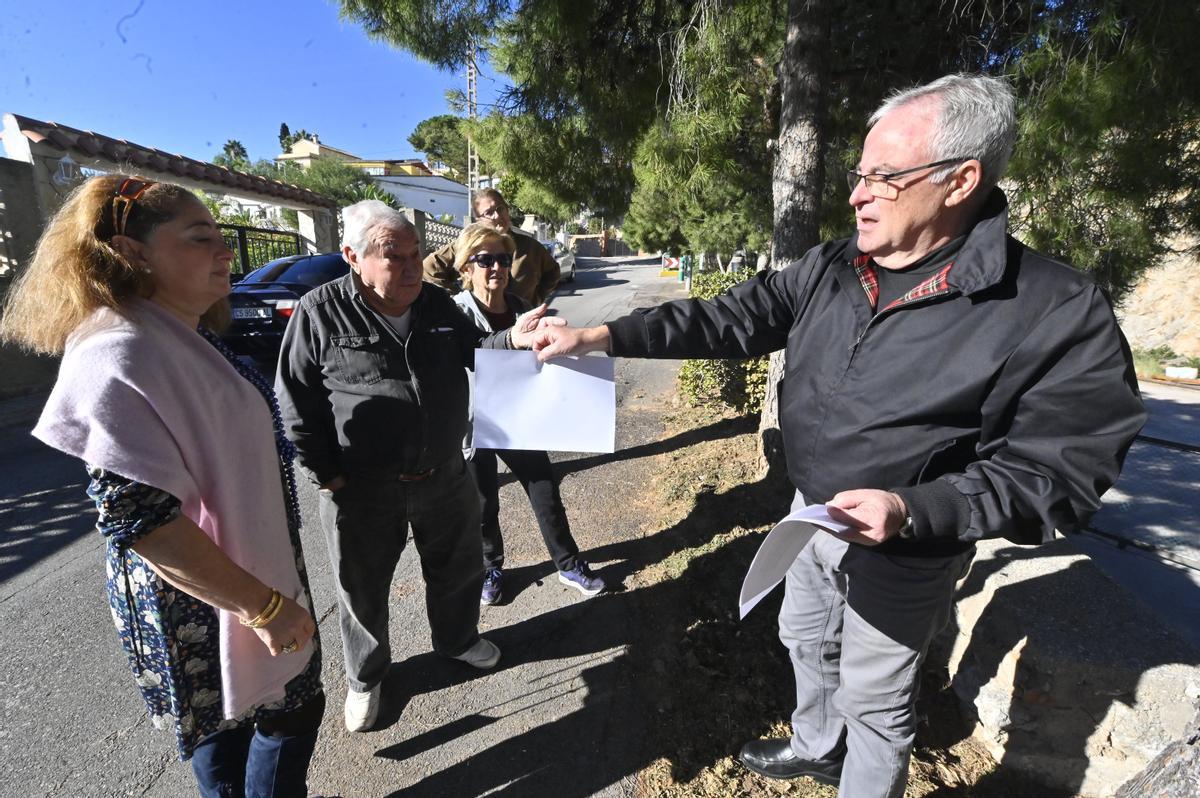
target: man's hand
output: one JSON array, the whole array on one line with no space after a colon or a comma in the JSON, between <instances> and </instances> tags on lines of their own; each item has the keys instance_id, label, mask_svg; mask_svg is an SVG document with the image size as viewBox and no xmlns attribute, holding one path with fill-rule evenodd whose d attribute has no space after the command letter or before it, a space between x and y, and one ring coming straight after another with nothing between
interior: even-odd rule
<instances>
[{"instance_id":1,"label":"man's hand","mask_svg":"<svg viewBox=\"0 0 1200 798\"><path fill-rule=\"evenodd\" d=\"M544 303L517 317L511 330L511 341L514 347L521 349L528 349L532 348L534 341L533 335L537 330L566 325L566 321L558 317L546 315L548 306Z\"/></svg>"},{"instance_id":2,"label":"man's hand","mask_svg":"<svg viewBox=\"0 0 1200 798\"><path fill-rule=\"evenodd\" d=\"M858 489L838 493L827 503L832 519L852 525L853 530L841 536L846 540L870 546L877 545L898 534L908 515L907 508L900 496L886 491L870 489Z\"/></svg>"},{"instance_id":3,"label":"man's hand","mask_svg":"<svg viewBox=\"0 0 1200 798\"><path fill-rule=\"evenodd\" d=\"M595 351L608 351L610 340L608 326L602 325L597 327L579 328L567 326L546 327L538 330L534 337L533 348L538 354L538 360L544 362L555 357L571 355L580 355Z\"/></svg>"}]
</instances>

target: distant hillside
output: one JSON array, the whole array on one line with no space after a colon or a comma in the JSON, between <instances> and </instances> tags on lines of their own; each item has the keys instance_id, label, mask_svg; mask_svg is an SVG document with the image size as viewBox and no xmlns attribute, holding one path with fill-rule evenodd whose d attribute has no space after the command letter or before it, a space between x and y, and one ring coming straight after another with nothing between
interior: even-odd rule
<instances>
[{"instance_id":1,"label":"distant hillside","mask_svg":"<svg viewBox=\"0 0 1200 798\"><path fill-rule=\"evenodd\" d=\"M1122 327L1132 347L1139 349L1151 349L1165 345L1180 355L1200 358L1200 261L1194 257L1176 257L1147 271L1118 311Z\"/></svg>"}]
</instances>

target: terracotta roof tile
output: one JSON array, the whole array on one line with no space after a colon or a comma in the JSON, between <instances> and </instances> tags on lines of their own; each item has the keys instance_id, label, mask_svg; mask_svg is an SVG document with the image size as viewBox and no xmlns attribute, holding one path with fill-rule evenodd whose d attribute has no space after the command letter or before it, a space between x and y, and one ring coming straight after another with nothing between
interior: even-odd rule
<instances>
[{"instance_id":1,"label":"terracotta roof tile","mask_svg":"<svg viewBox=\"0 0 1200 798\"><path fill-rule=\"evenodd\" d=\"M94 156L101 151L101 144L99 139L95 135L83 135L75 138L76 147L89 155Z\"/></svg>"}]
</instances>

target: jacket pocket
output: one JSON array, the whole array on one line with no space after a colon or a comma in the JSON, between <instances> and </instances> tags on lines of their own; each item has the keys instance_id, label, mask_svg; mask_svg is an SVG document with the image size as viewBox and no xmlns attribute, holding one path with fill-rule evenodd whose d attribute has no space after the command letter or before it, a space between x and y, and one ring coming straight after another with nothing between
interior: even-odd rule
<instances>
[{"instance_id":1,"label":"jacket pocket","mask_svg":"<svg viewBox=\"0 0 1200 798\"><path fill-rule=\"evenodd\" d=\"M366 335L352 335L332 336L330 340L332 348L335 371L334 378L348 384L375 384L385 377L387 361L386 354L382 351L381 338L377 333Z\"/></svg>"}]
</instances>

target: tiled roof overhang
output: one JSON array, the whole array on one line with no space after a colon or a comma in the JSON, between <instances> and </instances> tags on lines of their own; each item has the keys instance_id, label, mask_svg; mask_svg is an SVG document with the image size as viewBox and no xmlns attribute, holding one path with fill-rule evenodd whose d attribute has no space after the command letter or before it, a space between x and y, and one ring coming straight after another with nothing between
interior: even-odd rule
<instances>
[{"instance_id":1,"label":"tiled roof overhang","mask_svg":"<svg viewBox=\"0 0 1200 798\"><path fill-rule=\"evenodd\" d=\"M212 184L216 187L252 192L259 195L284 199L313 206L333 209L337 208L337 202L309 190L278 181L226 168L215 164L165 152L89 131L80 130L53 122L45 122L15 114L8 114L16 123L23 135L33 143L49 145L58 149L90 158L108 160L117 165L127 164L148 170Z\"/></svg>"}]
</instances>

